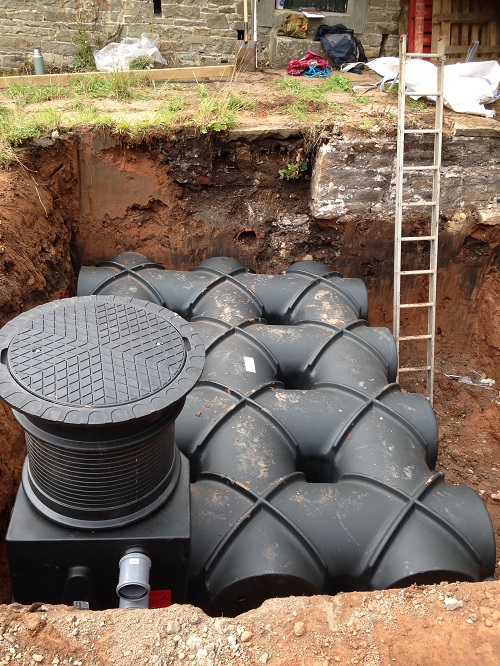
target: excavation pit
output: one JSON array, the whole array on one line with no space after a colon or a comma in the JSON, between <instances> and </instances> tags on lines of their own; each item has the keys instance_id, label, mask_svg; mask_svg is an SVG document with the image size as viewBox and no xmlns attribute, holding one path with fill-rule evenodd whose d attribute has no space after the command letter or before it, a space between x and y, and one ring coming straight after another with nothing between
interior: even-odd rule
<instances>
[{"instance_id":1,"label":"excavation pit","mask_svg":"<svg viewBox=\"0 0 500 666\"><path fill-rule=\"evenodd\" d=\"M375 201L362 207L355 199L360 187L352 187L352 207L334 219L314 218L310 210L310 180L293 183L278 181L278 169L304 145L301 137L268 137L250 142L236 132L223 140L184 137L182 157L162 141L161 155L170 155L168 162L158 159L158 146L142 144L136 147L123 145L110 136L87 134L64 138L47 147L35 147L26 153L35 172L34 179L21 168L1 173L3 279L0 292L4 324L14 316L36 305L75 294L75 279L80 267L106 260L121 251L141 252L167 269L186 270L213 256L231 256L260 273L274 273L297 261L321 261L345 276L364 279L369 291L369 321L372 326L390 325L392 268L392 221L389 207L385 213ZM492 518L498 542L500 519L498 496L498 391L449 379L446 374L465 376L477 371L499 382L497 308L499 294L497 226L482 222L477 210L485 207L483 201L452 211L449 205L443 227L438 295L437 379L435 409L439 424L440 448L437 469L445 474L447 482L469 485L481 495ZM19 480L25 452L21 433L3 404L2 505L5 525ZM344 147L347 160L360 160L359 170L366 170L366 156L372 154L372 169L386 170L393 142L383 140L377 153L371 141L351 138ZM450 175L458 159L459 147L456 142L448 148ZM493 139L485 137L475 149L488 153ZM3 600L11 598L7 574L2 580ZM198 176L209 173L211 181L201 185ZM255 163L259 163L259 183L255 185ZM416 381L407 387L414 392L422 388ZM252 160L243 159L250 152Z\"/></svg>"}]
</instances>

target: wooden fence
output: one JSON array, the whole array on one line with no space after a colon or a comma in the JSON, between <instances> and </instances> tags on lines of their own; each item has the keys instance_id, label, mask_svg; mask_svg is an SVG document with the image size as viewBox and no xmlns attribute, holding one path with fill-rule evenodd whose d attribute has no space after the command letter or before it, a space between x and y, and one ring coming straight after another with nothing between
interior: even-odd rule
<instances>
[{"instance_id":1,"label":"wooden fence","mask_svg":"<svg viewBox=\"0 0 500 666\"><path fill-rule=\"evenodd\" d=\"M441 34L445 37L447 62L464 61L471 43L478 40L479 46L475 58L482 60L498 59L500 55L500 5L499 0L433 0L432 51L436 53L437 45L437 40Z\"/></svg>"}]
</instances>

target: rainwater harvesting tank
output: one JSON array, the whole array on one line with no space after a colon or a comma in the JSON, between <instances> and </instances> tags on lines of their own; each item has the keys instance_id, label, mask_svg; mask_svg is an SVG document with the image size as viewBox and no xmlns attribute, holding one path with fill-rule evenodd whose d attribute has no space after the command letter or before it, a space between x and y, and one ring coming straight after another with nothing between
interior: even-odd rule
<instances>
[{"instance_id":1,"label":"rainwater harvesting tank","mask_svg":"<svg viewBox=\"0 0 500 666\"><path fill-rule=\"evenodd\" d=\"M85 602L93 609L116 605L118 566L125 595L144 597L151 587L150 603L188 600L208 612L233 615L257 606L267 597L375 589L446 580L485 580L493 576L495 546L491 521L480 497L470 488L447 484L434 467L437 454L437 422L429 402L421 395L402 392L396 382L397 350L389 330L367 326L367 290L360 280L343 277L317 261L298 262L279 275L257 275L229 257L212 258L188 272L166 270L133 252L80 271L79 298L51 303L21 315L0 331L0 395L10 404L27 433L28 457L8 533L8 551L16 601ZM133 566L149 576L137 587Z\"/></svg>"}]
</instances>

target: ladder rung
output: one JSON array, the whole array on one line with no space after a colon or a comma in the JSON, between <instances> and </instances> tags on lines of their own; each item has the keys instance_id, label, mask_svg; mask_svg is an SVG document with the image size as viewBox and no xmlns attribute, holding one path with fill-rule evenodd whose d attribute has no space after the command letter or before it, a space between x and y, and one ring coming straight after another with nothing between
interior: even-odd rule
<instances>
[{"instance_id":1,"label":"ladder rung","mask_svg":"<svg viewBox=\"0 0 500 666\"><path fill-rule=\"evenodd\" d=\"M439 168L436 166L410 166L406 167L403 167L403 172L407 172L426 171L435 171Z\"/></svg>"},{"instance_id":2,"label":"ladder rung","mask_svg":"<svg viewBox=\"0 0 500 666\"><path fill-rule=\"evenodd\" d=\"M435 274L436 271L432 269L423 269L419 270L400 271L400 275L418 275L431 274Z\"/></svg>"},{"instance_id":3,"label":"ladder rung","mask_svg":"<svg viewBox=\"0 0 500 666\"><path fill-rule=\"evenodd\" d=\"M431 370L431 366L421 366L419 367L405 367L399 368L398 373L406 372L428 371Z\"/></svg>"},{"instance_id":4,"label":"ladder rung","mask_svg":"<svg viewBox=\"0 0 500 666\"><path fill-rule=\"evenodd\" d=\"M405 129L403 130L405 134L438 134L440 130L434 129Z\"/></svg>"},{"instance_id":5,"label":"ladder rung","mask_svg":"<svg viewBox=\"0 0 500 666\"><path fill-rule=\"evenodd\" d=\"M433 97L440 97L441 93L437 91L429 92L425 92L405 91L405 96L411 96L428 97L432 96Z\"/></svg>"},{"instance_id":6,"label":"ladder rung","mask_svg":"<svg viewBox=\"0 0 500 666\"><path fill-rule=\"evenodd\" d=\"M407 58L415 57L418 58L431 58L438 59L443 57L442 54L434 53L423 53L411 52L413 53L408 53L406 54Z\"/></svg>"},{"instance_id":7,"label":"ladder rung","mask_svg":"<svg viewBox=\"0 0 500 666\"><path fill-rule=\"evenodd\" d=\"M420 303L414 303L400 304L400 308L402 309L407 308L411 308L430 307L434 307L434 303L430 302L422 302Z\"/></svg>"},{"instance_id":8,"label":"ladder rung","mask_svg":"<svg viewBox=\"0 0 500 666\"><path fill-rule=\"evenodd\" d=\"M435 240L436 236L431 235L429 236L418 236L412 237L414 236L408 237L401 237L401 241L409 242L414 241L431 240Z\"/></svg>"},{"instance_id":9,"label":"ladder rung","mask_svg":"<svg viewBox=\"0 0 500 666\"><path fill-rule=\"evenodd\" d=\"M423 335L405 336L401 336L399 337L399 341L421 340L427 339L431 339L433 335L427 334L421 334Z\"/></svg>"},{"instance_id":10,"label":"ladder rung","mask_svg":"<svg viewBox=\"0 0 500 666\"><path fill-rule=\"evenodd\" d=\"M423 201L419 202L402 202L402 205L410 207L430 206L434 206L436 205L436 201Z\"/></svg>"}]
</instances>

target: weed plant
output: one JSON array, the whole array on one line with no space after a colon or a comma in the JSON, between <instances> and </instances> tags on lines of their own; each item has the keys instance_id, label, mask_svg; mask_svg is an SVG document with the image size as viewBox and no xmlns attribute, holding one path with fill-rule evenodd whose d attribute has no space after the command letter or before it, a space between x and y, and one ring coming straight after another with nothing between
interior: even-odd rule
<instances>
[{"instance_id":1,"label":"weed plant","mask_svg":"<svg viewBox=\"0 0 500 666\"><path fill-rule=\"evenodd\" d=\"M227 100L228 108L233 111L252 110L256 108L256 103L254 100L248 99L236 94L229 90L227 93Z\"/></svg>"},{"instance_id":2,"label":"weed plant","mask_svg":"<svg viewBox=\"0 0 500 666\"><path fill-rule=\"evenodd\" d=\"M309 106L309 102L315 102L323 104L325 107L325 114L327 110L329 115L342 115L343 113L342 107L338 103L323 99L304 100L300 99L289 105L285 105L278 109L278 113L282 115L288 115L297 120L306 122L310 116L311 112Z\"/></svg>"},{"instance_id":3,"label":"weed plant","mask_svg":"<svg viewBox=\"0 0 500 666\"><path fill-rule=\"evenodd\" d=\"M321 87L324 92L329 92L331 91L352 93L352 84L348 78L341 74L335 74L322 80Z\"/></svg>"},{"instance_id":4,"label":"weed plant","mask_svg":"<svg viewBox=\"0 0 500 666\"><path fill-rule=\"evenodd\" d=\"M275 84L277 89L291 95L300 95L303 88L301 83L299 79L294 77L284 77L277 80Z\"/></svg>"},{"instance_id":5,"label":"weed plant","mask_svg":"<svg viewBox=\"0 0 500 666\"><path fill-rule=\"evenodd\" d=\"M90 43L90 36L88 31L82 22L77 22L77 33L70 39L74 47L73 58L73 71L86 71L90 69L95 69L95 62L92 47Z\"/></svg>"},{"instance_id":6,"label":"weed plant","mask_svg":"<svg viewBox=\"0 0 500 666\"><path fill-rule=\"evenodd\" d=\"M414 99L409 96L406 97L405 106L410 110L416 112L423 112L427 110L430 105L430 101L425 98ZM397 98L398 96L399 85L397 83L387 90L387 94L391 95Z\"/></svg>"},{"instance_id":7,"label":"weed plant","mask_svg":"<svg viewBox=\"0 0 500 666\"><path fill-rule=\"evenodd\" d=\"M83 125L92 128L104 128L138 141L152 132L167 131L182 124L194 126L200 133L220 132L236 127L239 113L253 109L258 105L252 95L236 94L232 80L219 86L189 85L178 83L159 84L146 72L117 72L106 76L95 74L76 75L66 84L37 86L14 84L0 95L0 164L6 164L13 159L12 148L27 140L49 134L55 129L64 130ZM331 122L332 114L341 115L344 111L331 93L336 91L351 93L352 89L349 80L344 75L336 74L324 79L308 81L294 77L286 77L276 82L276 88L292 98L292 105L284 100L280 111L300 121L302 127L307 128L312 113L315 117L316 128L318 123L318 114L322 114L321 122ZM131 110L112 113L99 108L99 99L130 100L153 100L155 109L139 113ZM294 171L285 166L286 172L284 179L295 180ZM272 103L276 111L281 96L275 94ZM63 109L49 107L46 103L55 100ZM357 98L358 103L365 103L364 98ZM357 101L353 94L351 106ZM174 91L184 91L175 96ZM62 100L72 100L63 105Z\"/></svg>"},{"instance_id":8,"label":"weed plant","mask_svg":"<svg viewBox=\"0 0 500 666\"><path fill-rule=\"evenodd\" d=\"M279 178L287 180L298 180L304 175L307 170L307 162L299 162L287 164L284 168L278 170Z\"/></svg>"},{"instance_id":9,"label":"weed plant","mask_svg":"<svg viewBox=\"0 0 500 666\"><path fill-rule=\"evenodd\" d=\"M11 144L6 135L6 131L11 113L9 110L2 106L0 106L0 166L5 167L13 160L15 154Z\"/></svg>"},{"instance_id":10,"label":"weed plant","mask_svg":"<svg viewBox=\"0 0 500 666\"><path fill-rule=\"evenodd\" d=\"M129 70L145 70L154 68L154 63L150 57L146 56L139 56L129 61Z\"/></svg>"},{"instance_id":11,"label":"weed plant","mask_svg":"<svg viewBox=\"0 0 500 666\"><path fill-rule=\"evenodd\" d=\"M5 95L21 107L31 104L41 103L55 99L61 99L73 97L81 97L95 99L113 98L122 100L133 99L147 99L151 97L151 92L156 89L156 82L146 74L133 74L118 72L106 77L95 75L77 76L64 85L45 85L13 84L6 89Z\"/></svg>"},{"instance_id":12,"label":"weed plant","mask_svg":"<svg viewBox=\"0 0 500 666\"><path fill-rule=\"evenodd\" d=\"M311 85L304 85L299 77L285 77L276 81L276 88L290 96L295 97L295 101L282 107L279 112L283 114L289 115L301 121L306 121L309 114L308 103L324 104L329 113L336 112L341 112L341 108L339 104L328 99L327 94L333 92L343 92L352 93L352 85L347 77L339 74L336 74L320 80Z\"/></svg>"},{"instance_id":13,"label":"weed plant","mask_svg":"<svg viewBox=\"0 0 500 666\"><path fill-rule=\"evenodd\" d=\"M406 106L411 110L417 112L422 112L428 109L430 105L429 99L422 98L415 100L410 97L406 98Z\"/></svg>"},{"instance_id":14,"label":"weed plant","mask_svg":"<svg viewBox=\"0 0 500 666\"><path fill-rule=\"evenodd\" d=\"M5 139L0 130L0 167L5 168L9 166L15 159L16 155L14 149L7 139Z\"/></svg>"},{"instance_id":15,"label":"weed plant","mask_svg":"<svg viewBox=\"0 0 500 666\"><path fill-rule=\"evenodd\" d=\"M207 99L211 97L210 93L204 84L198 84L195 89L196 92L198 96L202 99Z\"/></svg>"},{"instance_id":16,"label":"weed plant","mask_svg":"<svg viewBox=\"0 0 500 666\"><path fill-rule=\"evenodd\" d=\"M289 105L284 106L279 109L279 113L283 115L289 115L294 118L298 120L306 120L308 115L308 109L307 102L303 100L297 100Z\"/></svg>"},{"instance_id":17,"label":"weed plant","mask_svg":"<svg viewBox=\"0 0 500 666\"><path fill-rule=\"evenodd\" d=\"M194 116L193 121L199 128L201 133L206 134L210 131L219 132L227 130L236 126L236 119L235 112L229 108L227 100L215 98L203 98L200 102L198 109Z\"/></svg>"}]
</instances>

